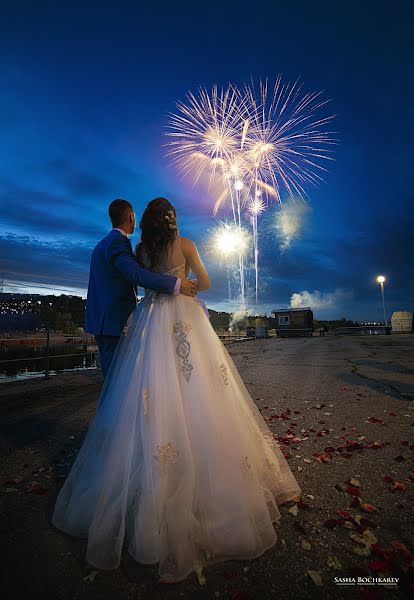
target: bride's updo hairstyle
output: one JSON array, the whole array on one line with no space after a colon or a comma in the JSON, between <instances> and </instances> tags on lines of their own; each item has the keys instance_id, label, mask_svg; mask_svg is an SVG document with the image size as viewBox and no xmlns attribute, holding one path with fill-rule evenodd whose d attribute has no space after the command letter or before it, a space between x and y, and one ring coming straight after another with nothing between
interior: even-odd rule
<instances>
[{"instance_id":1,"label":"bride's updo hairstyle","mask_svg":"<svg viewBox=\"0 0 414 600\"><path fill-rule=\"evenodd\" d=\"M139 225L141 230L141 241L145 247L145 251L150 261L150 268L156 269L167 257L169 248L178 235L178 229L176 221L176 211L173 205L165 198L156 198L149 202L143 214Z\"/></svg>"}]
</instances>

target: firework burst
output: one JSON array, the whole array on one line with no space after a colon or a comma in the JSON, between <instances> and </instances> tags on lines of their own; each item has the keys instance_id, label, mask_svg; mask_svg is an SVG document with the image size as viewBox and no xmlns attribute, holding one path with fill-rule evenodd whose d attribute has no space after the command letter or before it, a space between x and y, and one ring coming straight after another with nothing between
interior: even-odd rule
<instances>
[{"instance_id":1,"label":"firework burst","mask_svg":"<svg viewBox=\"0 0 414 600\"><path fill-rule=\"evenodd\" d=\"M248 200L246 204L246 208L249 214L253 216L256 216L261 214L266 210L267 206L266 204L260 196L260 194L253 198L249 200Z\"/></svg>"},{"instance_id":2,"label":"firework burst","mask_svg":"<svg viewBox=\"0 0 414 600\"><path fill-rule=\"evenodd\" d=\"M206 169L210 170L212 180L216 175L225 177L235 161L235 154L239 147L238 132L243 129L244 124L246 107L240 101L240 92L232 86L219 90L215 85L210 93L204 88L199 88L198 97L190 92L187 96L187 103L177 102L178 114L170 114L169 130L167 135L173 138L169 144L171 148L168 153L183 175L193 173L195 183Z\"/></svg>"},{"instance_id":3,"label":"firework burst","mask_svg":"<svg viewBox=\"0 0 414 600\"><path fill-rule=\"evenodd\" d=\"M260 81L258 91L253 84L246 86L244 99L249 115L249 128L246 134L244 146L250 160L255 182L261 181L270 187L273 196L281 203L281 192L283 187L290 196L297 195L304 199L308 196L305 188L307 184L317 185L323 181L321 174L328 170L322 165L326 161L332 160L332 147L336 142L333 136L333 132L326 129L334 117L332 115L324 117L319 114L330 101L322 99L322 92L302 93L303 85L297 81L293 84L285 84L279 75L271 91L268 81Z\"/></svg>"},{"instance_id":4,"label":"firework burst","mask_svg":"<svg viewBox=\"0 0 414 600\"><path fill-rule=\"evenodd\" d=\"M209 186L214 182L221 190L212 210L215 216L223 206L230 204L234 228L243 232L243 207L250 216L253 232L253 250L257 302L258 298L258 218L269 205L269 199L281 204L284 191L290 197L296 196L304 200L308 196L306 186L319 184L326 169L326 161L332 160L332 146L337 142L329 128L333 116L322 116L328 101L323 99L321 92L304 93L301 83L284 83L280 75L271 87L267 80L260 81L258 87L252 82L241 91L232 85L220 89L215 85L210 93L204 88L200 88L197 94L189 93L185 102L177 103L177 114L171 114L167 134L170 138L168 154L184 176L192 174L195 184L205 172L209 174ZM234 255L238 258L241 299L245 297L245 262L248 250L236 242L236 232L222 229L214 238L215 249L220 257Z\"/></svg>"}]
</instances>

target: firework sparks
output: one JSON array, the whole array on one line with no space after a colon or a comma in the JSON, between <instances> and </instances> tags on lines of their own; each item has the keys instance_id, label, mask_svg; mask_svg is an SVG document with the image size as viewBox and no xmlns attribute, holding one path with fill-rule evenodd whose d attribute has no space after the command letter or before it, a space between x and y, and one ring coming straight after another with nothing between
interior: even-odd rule
<instances>
[{"instance_id":1,"label":"firework sparks","mask_svg":"<svg viewBox=\"0 0 414 600\"><path fill-rule=\"evenodd\" d=\"M262 214L266 209L267 207L265 203L260 196L261 195L256 195L256 197L247 201L246 207L248 212L253 216Z\"/></svg>"},{"instance_id":2,"label":"firework sparks","mask_svg":"<svg viewBox=\"0 0 414 600\"><path fill-rule=\"evenodd\" d=\"M333 160L331 146L336 143L333 137L333 132L326 130L326 126L333 120L333 116L320 117L320 113L329 101L322 99L322 92L302 93L302 85L297 81L293 84L284 84L280 75L276 80L272 92L267 81L260 81L258 92L253 83L245 88L245 99L249 114L249 129L246 135L245 148L255 169L255 177L273 188L277 199L281 204L281 191L283 187L290 196L297 195L303 199L308 196L304 185L309 184L316 185L322 181L321 172L327 170L321 163L327 160Z\"/></svg>"},{"instance_id":3,"label":"firework sparks","mask_svg":"<svg viewBox=\"0 0 414 600\"><path fill-rule=\"evenodd\" d=\"M251 237L248 230L232 223L225 222L221 222L214 231L212 237L212 248L214 253L220 260L225 261L227 268L229 290L230 292L230 278L231 274L229 266L233 264L238 264L239 280L238 282L240 295L240 299L244 304L245 300L244 258L249 250L251 242Z\"/></svg>"},{"instance_id":4,"label":"firework sparks","mask_svg":"<svg viewBox=\"0 0 414 600\"><path fill-rule=\"evenodd\" d=\"M280 75L271 87L266 79L256 87L253 82L241 91L232 85L219 89L215 85L211 92L201 87L197 94L189 93L185 103L178 103L178 113L170 116L168 135L171 139L169 154L183 175L192 174L195 184L205 172L209 174L209 187L213 182L219 185L219 195L214 205L213 215L230 203L234 229L221 225L216 232L214 246L220 258L238 257L241 297L244 298L244 274L247 249L237 233L243 231L242 208L246 207L253 229L253 249L256 280L256 302L258 298L258 243L259 237L258 218L268 207L270 198L282 205L282 192L305 200L307 186L320 184L327 160L332 160L332 147L336 142L329 127L334 116L322 116L328 101L324 100L321 92L304 93L302 84L297 81L292 84L283 82ZM295 227L295 218L289 210L279 214L277 225L283 249L287 247L298 232L288 230Z\"/></svg>"},{"instance_id":5,"label":"firework sparks","mask_svg":"<svg viewBox=\"0 0 414 600\"><path fill-rule=\"evenodd\" d=\"M250 241L250 236L247 230L226 222L222 222L214 231L213 234L212 243L214 252L221 258L227 260L236 258L241 254L244 256L248 250Z\"/></svg>"},{"instance_id":6,"label":"firework sparks","mask_svg":"<svg viewBox=\"0 0 414 600\"><path fill-rule=\"evenodd\" d=\"M240 146L238 139L238 131L243 128L245 120L245 108L240 102L240 92L232 86L219 90L215 85L210 95L205 88L200 88L198 96L188 92L187 103L177 103L178 113L170 116L169 130L167 135L173 138L170 143L171 149L167 154L173 156L173 161L184 175L194 171L194 181L198 180L202 172L208 167L211 172L211 178L226 171L226 165L233 164L234 154Z\"/></svg>"}]
</instances>

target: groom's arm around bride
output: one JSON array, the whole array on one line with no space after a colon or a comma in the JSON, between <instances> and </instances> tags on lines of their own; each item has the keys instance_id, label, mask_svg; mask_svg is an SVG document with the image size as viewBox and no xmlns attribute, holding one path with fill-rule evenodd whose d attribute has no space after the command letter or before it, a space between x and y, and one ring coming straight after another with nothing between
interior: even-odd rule
<instances>
[{"instance_id":1,"label":"groom's arm around bride","mask_svg":"<svg viewBox=\"0 0 414 600\"><path fill-rule=\"evenodd\" d=\"M101 365L104 376L108 373L116 347L126 322L137 305L137 286L165 293L176 294L181 293L192 297L195 293L195 283L185 278L181 280L169 275L152 272L140 266L133 253L129 235L135 231L135 215L132 205L126 200L116 199L109 205L109 214L113 228L111 232L97 244L92 253L85 316L85 331L94 335L100 352Z\"/></svg>"}]
</instances>

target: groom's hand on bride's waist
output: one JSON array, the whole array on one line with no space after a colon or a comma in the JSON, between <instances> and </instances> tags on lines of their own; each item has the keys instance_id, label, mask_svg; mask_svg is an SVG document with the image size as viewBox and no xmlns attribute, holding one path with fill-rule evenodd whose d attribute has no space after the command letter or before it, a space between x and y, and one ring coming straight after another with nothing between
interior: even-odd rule
<instances>
[{"instance_id":1,"label":"groom's hand on bride's waist","mask_svg":"<svg viewBox=\"0 0 414 600\"><path fill-rule=\"evenodd\" d=\"M178 293L188 296L195 296L196 294L196 286L195 281L186 278L182 278L181 281L180 292Z\"/></svg>"}]
</instances>

